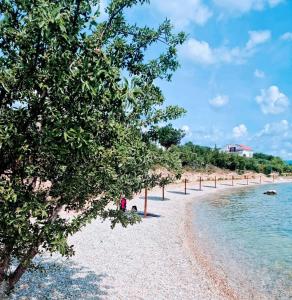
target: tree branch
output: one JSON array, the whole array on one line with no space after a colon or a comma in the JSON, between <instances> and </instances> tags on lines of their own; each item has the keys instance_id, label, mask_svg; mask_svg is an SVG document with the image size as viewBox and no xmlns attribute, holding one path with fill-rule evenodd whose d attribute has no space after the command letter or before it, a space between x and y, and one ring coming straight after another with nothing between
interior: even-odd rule
<instances>
[{"instance_id":1,"label":"tree branch","mask_svg":"<svg viewBox=\"0 0 292 300\"><path fill-rule=\"evenodd\" d=\"M105 32L107 32L110 28L114 19L115 19L118 14L122 12L122 11L127 5L125 2L118 10L111 15L105 27L100 36L99 43L100 43L99 46L101 46L102 42Z\"/></svg>"},{"instance_id":2,"label":"tree branch","mask_svg":"<svg viewBox=\"0 0 292 300\"><path fill-rule=\"evenodd\" d=\"M72 24L72 29L74 30L76 28L77 22L78 17L80 9L81 0L76 0L76 8L74 14L74 16Z\"/></svg>"}]
</instances>

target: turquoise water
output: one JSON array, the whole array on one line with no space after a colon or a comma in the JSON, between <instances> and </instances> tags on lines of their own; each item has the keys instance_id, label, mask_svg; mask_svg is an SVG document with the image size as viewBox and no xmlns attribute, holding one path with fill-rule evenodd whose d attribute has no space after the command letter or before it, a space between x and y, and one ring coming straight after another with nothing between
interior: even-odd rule
<instances>
[{"instance_id":1,"label":"turquoise water","mask_svg":"<svg viewBox=\"0 0 292 300\"><path fill-rule=\"evenodd\" d=\"M232 287L236 289L243 298L258 299L292 299L292 184L280 184L276 185L264 185L225 193L219 196L212 195L195 204L194 209L194 225L198 240L205 254L212 256L212 261L219 274L226 277ZM275 196L267 196L262 193L268 189L275 189L279 193Z\"/></svg>"}]
</instances>

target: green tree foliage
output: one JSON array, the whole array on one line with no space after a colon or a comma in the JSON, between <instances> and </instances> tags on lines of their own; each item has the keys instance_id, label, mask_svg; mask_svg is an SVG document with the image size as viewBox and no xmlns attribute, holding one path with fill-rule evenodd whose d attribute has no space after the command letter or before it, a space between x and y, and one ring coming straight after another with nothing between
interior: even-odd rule
<instances>
[{"instance_id":1,"label":"green tree foliage","mask_svg":"<svg viewBox=\"0 0 292 300\"><path fill-rule=\"evenodd\" d=\"M174 145L179 145L181 141L181 139L185 136L185 132L182 130L173 128L172 124L168 124L168 125L161 127L156 126L152 127L149 133L152 139L159 142L160 145L168 149L169 148Z\"/></svg>"},{"instance_id":2,"label":"green tree foliage","mask_svg":"<svg viewBox=\"0 0 292 300\"><path fill-rule=\"evenodd\" d=\"M254 158L265 161L271 161L274 157L275 156L265 154L263 153L255 153L254 156Z\"/></svg>"},{"instance_id":3,"label":"green tree foliage","mask_svg":"<svg viewBox=\"0 0 292 300\"><path fill-rule=\"evenodd\" d=\"M126 9L149 2L145 0L112 0L107 9L107 20L99 22L98 0L0 0L0 204L0 284L8 284L8 289L12 289L24 272L31 267L32 259L41 251L57 252L67 256L73 254L73 250L67 243L67 238L95 217L110 218L113 226L118 222L125 226L136 222L136 217L124 214L113 208L121 193L130 195L146 186L153 186L159 181L158 176L148 173L153 165L160 163L160 159L153 150L149 135L144 130L156 124L176 118L184 111L177 107L161 108L164 100L161 90L153 83L157 78L169 80L178 66L176 48L185 38L183 33L173 34L171 24L166 20L157 29L128 24L123 16ZM147 49L156 44L162 45L161 53L158 58L146 59ZM70 219L61 216L60 212L75 210L79 214ZM17 264L16 269L12 268L12 261ZM123 79L122 74L126 74L128 79Z\"/></svg>"},{"instance_id":4,"label":"green tree foliage","mask_svg":"<svg viewBox=\"0 0 292 300\"><path fill-rule=\"evenodd\" d=\"M264 173L268 175L272 172L276 172L280 173L287 172L291 172L292 168L285 163L281 158L268 155L260 153L255 153L253 158L247 158L239 156L221 152L217 149L213 149L206 147L199 146L189 142L184 145L177 148L183 167L190 167L195 170L201 169L205 169L211 166L213 166L234 171L242 171L249 170Z\"/></svg>"}]
</instances>

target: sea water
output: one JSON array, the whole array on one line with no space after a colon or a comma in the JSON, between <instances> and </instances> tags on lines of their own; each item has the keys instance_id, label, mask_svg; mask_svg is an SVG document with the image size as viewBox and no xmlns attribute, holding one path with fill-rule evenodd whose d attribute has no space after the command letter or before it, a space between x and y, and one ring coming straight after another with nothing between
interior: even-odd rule
<instances>
[{"instance_id":1,"label":"sea water","mask_svg":"<svg viewBox=\"0 0 292 300\"><path fill-rule=\"evenodd\" d=\"M235 190L209 196L201 200L194 205L194 222L196 241L202 249L203 253L208 256L220 276L224 276L231 286L240 294L243 299L292 299L292 184L277 184L273 185L264 185ZM266 196L263 192L270 189L277 190L278 194L274 196Z\"/></svg>"}]
</instances>

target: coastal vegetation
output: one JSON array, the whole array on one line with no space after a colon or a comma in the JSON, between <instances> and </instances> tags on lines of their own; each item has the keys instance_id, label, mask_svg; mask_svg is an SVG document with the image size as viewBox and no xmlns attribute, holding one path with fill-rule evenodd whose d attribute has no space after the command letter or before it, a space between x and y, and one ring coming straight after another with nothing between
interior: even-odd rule
<instances>
[{"instance_id":1,"label":"coastal vegetation","mask_svg":"<svg viewBox=\"0 0 292 300\"><path fill-rule=\"evenodd\" d=\"M280 174L292 172L292 166L288 164L279 157L260 153L255 153L252 159L234 154L226 153L222 151L215 146L215 148L197 145L190 142L181 145L181 141L185 135L185 132L181 129L174 128L170 123L164 126L155 126L150 129L148 133L154 143L159 156L165 156L165 153L172 153L173 164L176 173L181 173L185 169L192 171L208 171L215 167L218 168L242 173L246 171L252 171L269 175L274 172ZM165 151L161 149L160 146L164 147Z\"/></svg>"},{"instance_id":2,"label":"coastal vegetation","mask_svg":"<svg viewBox=\"0 0 292 300\"><path fill-rule=\"evenodd\" d=\"M274 172L281 174L286 173L292 173L292 167L287 164L279 157L268 155L261 153L255 153L252 159L232 154L222 152L218 149L196 145L191 142L185 143L187 144L174 146L169 150L177 153L181 162L183 168L187 168L194 171L205 171L213 167L234 171L241 173L245 171L252 171L269 175Z\"/></svg>"},{"instance_id":3,"label":"coastal vegetation","mask_svg":"<svg viewBox=\"0 0 292 300\"><path fill-rule=\"evenodd\" d=\"M154 126L149 130L149 134L152 140L157 141L161 146L166 148L167 149L174 145L178 145L181 141L184 136L185 136L185 132L181 129L177 129L172 126L172 124L167 124L169 125L158 127L160 126Z\"/></svg>"},{"instance_id":4,"label":"coastal vegetation","mask_svg":"<svg viewBox=\"0 0 292 300\"><path fill-rule=\"evenodd\" d=\"M136 214L124 214L116 208L121 194L131 195L146 187L151 187L160 183L160 176L150 172L154 165L169 165L173 168L173 162L178 162L178 152L168 151L158 156L147 129L182 115L184 110L176 106L165 107L163 95L155 80L169 80L178 66L176 47L185 41L184 33L173 34L171 23L167 20L156 28L144 27L127 23L124 12L134 6L145 4L148 0L112 0L106 10L107 18L101 22L98 0L6 0L0 2L0 202L0 289L10 292L26 271L34 268L33 258L41 252L58 252L64 256L74 255L74 250L67 242L67 238L97 217L111 220L113 228L118 222L125 226L139 220ZM151 46L161 46L160 55L149 58L148 51ZM73 211L74 217L65 217Z\"/></svg>"}]
</instances>

